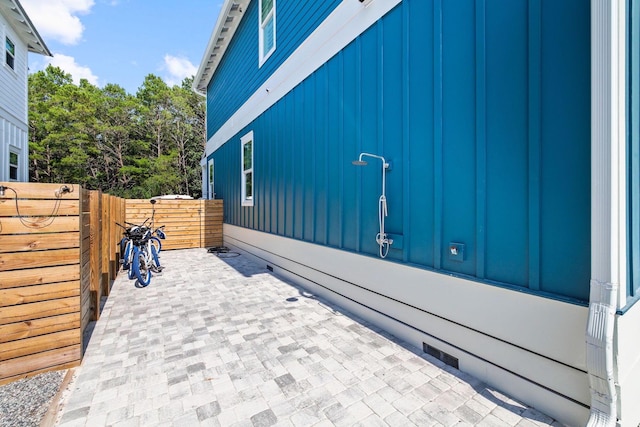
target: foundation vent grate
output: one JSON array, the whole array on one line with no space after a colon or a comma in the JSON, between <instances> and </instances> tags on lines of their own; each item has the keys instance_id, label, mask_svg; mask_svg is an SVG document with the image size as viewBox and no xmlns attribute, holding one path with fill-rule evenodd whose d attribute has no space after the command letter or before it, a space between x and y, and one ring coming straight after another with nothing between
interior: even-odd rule
<instances>
[{"instance_id":1,"label":"foundation vent grate","mask_svg":"<svg viewBox=\"0 0 640 427\"><path fill-rule=\"evenodd\" d=\"M438 349L423 342L423 351L428 354L432 356L446 364L459 370L459 364L458 359L449 354L442 351Z\"/></svg>"}]
</instances>

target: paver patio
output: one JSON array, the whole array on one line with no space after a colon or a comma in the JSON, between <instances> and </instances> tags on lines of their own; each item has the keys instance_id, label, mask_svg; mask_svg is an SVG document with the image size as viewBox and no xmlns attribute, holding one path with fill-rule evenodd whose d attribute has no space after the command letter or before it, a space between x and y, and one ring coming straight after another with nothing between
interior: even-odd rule
<instances>
[{"instance_id":1,"label":"paver patio","mask_svg":"<svg viewBox=\"0 0 640 427\"><path fill-rule=\"evenodd\" d=\"M560 425L549 417L502 394L476 379L452 368L387 334L371 324L276 277L262 265L257 265L244 256L220 258L201 249L162 252L161 261L166 267L162 275L155 275L147 288L138 288L120 272L89 343L82 365L78 368L58 426L272 426L399 426L462 425L509 426Z\"/></svg>"}]
</instances>

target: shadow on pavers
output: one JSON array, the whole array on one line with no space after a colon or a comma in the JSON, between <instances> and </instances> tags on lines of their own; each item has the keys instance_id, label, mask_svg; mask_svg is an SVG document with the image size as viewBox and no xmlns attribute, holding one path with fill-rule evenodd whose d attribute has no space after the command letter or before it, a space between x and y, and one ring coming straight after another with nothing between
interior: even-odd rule
<instances>
[{"instance_id":1,"label":"shadow on pavers","mask_svg":"<svg viewBox=\"0 0 640 427\"><path fill-rule=\"evenodd\" d=\"M496 390L489 388L487 384L425 352L424 350L411 345L374 324L345 309L339 305L312 293L299 284L274 272L272 267L267 264L263 267L254 261L238 252L223 247L208 251L221 259L229 266L245 277L251 277L258 274L269 274L292 288L292 295L282 302L288 304L295 303L301 298L315 300L322 307L337 316L345 316L358 324L352 329L356 332L359 327L365 328L398 345L442 370L454 376L471 387L479 394L488 400L508 411L520 417L540 422L542 418L552 420L552 418L545 415L532 408L528 410L529 406L514 399L504 396ZM520 405L510 404L506 399L520 403Z\"/></svg>"}]
</instances>

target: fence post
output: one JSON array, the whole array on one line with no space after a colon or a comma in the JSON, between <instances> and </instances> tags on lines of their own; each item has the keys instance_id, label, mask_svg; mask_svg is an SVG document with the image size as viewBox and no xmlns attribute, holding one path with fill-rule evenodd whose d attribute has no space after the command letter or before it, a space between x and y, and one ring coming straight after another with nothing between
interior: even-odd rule
<instances>
[{"instance_id":1,"label":"fence post","mask_svg":"<svg viewBox=\"0 0 640 427\"><path fill-rule=\"evenodd\" d=\"M115 246L114 242L116 238L116 227L115 223L116 207L116 200L115 196L109 195L109 220L110 224L109 235L109 243L108 247L109 261L109 279L111 283L115 279L117 271Z\"/></svg>"},{"instance_id":2,"label":"fence post","mask_svg":"<svg viewBox=\"0 0 640 427\"><path fill-rule=\"evenodd\" d=\"M110 226L111 226L109 218L110 208L110 198L108 194L102 194L101 197L102 202L101 217L101 232L101 279L102 293L107 297L110 293L110 281L109 268Z\"/></svg>"},{"instance_id":3,"label":"fence post","mask_svg":"<svg viewBox=\"0 0 640 427\"><path fill-rule=\"evenodd\" d=\"M91 276L91 297L93 313L92 320L97 321L100 316L100 306L102 294L102 260L101 256L102 214L102 195L100 190L95 190L90 192L90 254Z\"/></svg>"},{"instance_id":4,"label":"fence post","mask_svg":"<svg viewBox=\"0 0 640 427\"><path fill-rule=\"evenodd\" d=\"M204 242L206 219L205 221L206 214L205 200L199 200L199 208L198 213L199 211L200 221L199 246L200 248L205 247Z\"/></svg>"},{"instance_id":5,"label":"fence post","mask_svg":"<svg viewBox=\"0 0 640 427\"><path fill-rule=\"evenodd\" d=\"M80 259L79 263L80 267L81 310L81 340L83 350L84 348L84 332L91 318L92 303L91 298L91 275L90 252L90 230L91 226L90 221L90 193L85 189L79 186L79 195L80 245Z\"/></svg>"}]
</instances>

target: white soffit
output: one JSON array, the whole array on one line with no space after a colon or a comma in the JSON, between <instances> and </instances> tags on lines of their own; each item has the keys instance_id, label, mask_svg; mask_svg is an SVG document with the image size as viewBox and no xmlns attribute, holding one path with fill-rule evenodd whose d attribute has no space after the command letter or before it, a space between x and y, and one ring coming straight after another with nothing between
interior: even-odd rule
<instances>
[{"instance_id":1,"label":"white soffit","mask_svg":"<svg viewBox=\"0 0 640 427\"><path fill-rule=\"evenodd\" d=\"M198 93L206 94L207 87L221 60L235 32L239 25L243 15L252 0L226 0L222 7L198 70L193 82L193 89Z\"/></svg>"},{"instance_id":2,"label":"white soffit","mask_svg":"<svg viewBox=\"0 0 640 427\"><path fill-rule=\"evenodd\" d=\"M18 0L0 0L0 12L23 41L27 44L29 52L40 54L47 56L53 56L39 34Z\"/></svg>"}]
</instances>

